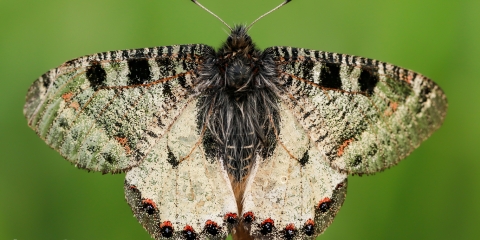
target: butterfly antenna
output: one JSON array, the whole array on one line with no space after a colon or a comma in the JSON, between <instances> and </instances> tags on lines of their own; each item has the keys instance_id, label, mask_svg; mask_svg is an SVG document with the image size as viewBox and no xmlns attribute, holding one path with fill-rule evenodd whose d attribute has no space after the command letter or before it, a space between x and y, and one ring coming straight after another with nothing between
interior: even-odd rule
<instances>
[{"instance_id":1,"label":"butterfly antenna","mask_svg":"<svg viewBox=\"0 0 480 240\"><path fill-rule=\"evenodd\" d=\"M247 31L259 20L269 14L273 12L283 6L292 1L293 0L285 0L285 1L276 7L264 14L259 17L254 21L247 27Z\"/></svg>"},{"instance_id":2,"label":"butterfly antenna","mask_svg":"<svg viewBox=\"0 0 480 240\"><path fill-rule=\"evenodd\" d=\"M195 0L190 0L194 3L209 13L215 17L228 27L230 30L231 32L232 30L232 29L228 24L215 14L211 11L202 5L197 1Z\"/></svg>"}]
</instances>

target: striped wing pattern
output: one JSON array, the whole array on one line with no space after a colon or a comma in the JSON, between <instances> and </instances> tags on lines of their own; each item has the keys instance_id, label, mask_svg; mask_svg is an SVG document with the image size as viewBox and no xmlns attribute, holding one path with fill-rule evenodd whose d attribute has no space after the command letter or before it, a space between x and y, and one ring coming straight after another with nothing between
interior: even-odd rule
<instances>
[{"instance_id":1,"label":"striped wing pattern","mask_svg":"<svg viewBox=\"0 0 480 240\"><path fill-rule=\"evenodd\" d=\"M158 139L164 135L177 116L182 112L191 98L195 70L202 59L203 52L207 47L203 45L178 45L172 46L100 53L71 60L41 76L31 87L28 92L24 112L30 126L45 142L78 167L101 172L121 172L135 166L147 156Z\"/></svg>"},{"instance_id":2,"label":"striped wing pattern","mask_svg":"<svg viewBox=\"0 0 480 240\"><path fill-rule=\"evenodd\" d=\"M311 141L325 157L333 168L349 174L370 174L383 170L396 164L408 155L436 130L440 127L445 117L447 106L446 96L438 85L423 75L386 63L370 59L342 54L331 53L291 47L273 47L266 50L273 52L281 73L282 84L285 91L283 101L309 136Z\"/></svg>"}]
</instances>

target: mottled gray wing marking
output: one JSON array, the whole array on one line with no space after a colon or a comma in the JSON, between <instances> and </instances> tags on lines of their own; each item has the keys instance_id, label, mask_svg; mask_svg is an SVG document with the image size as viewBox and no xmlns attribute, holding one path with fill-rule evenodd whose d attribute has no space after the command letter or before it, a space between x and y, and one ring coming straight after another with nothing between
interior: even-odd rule
<instances>
[{"instance_id":1,"label":"mottled gray wing marking","mask_svg":"<svg viewBox=\"0 0 480 240\"><path fill-rule=\"evenodd\" d=\"M155 144L142 163L132 169L126 174L125 187L126 198L137 218L147 231L156 239L185 239L183 230L189 225L198 239L225 239L233 226L224 220L227 213L238 215L237 205L227 172L221 159L213 161L205 156L202 142L202 134L197 129L197 119L196 100L192 100L178 117L167 133Z\"/></svg>"},{"instance_id":2,"label":"mottled gray wing marking","mask_svg":"<svg viewBox=\"0 0 480 240\"><path fill-rule=\"evenodd\" d=\"M203 60L204 52L212 49L208 46L200 45L177 45L170 46L100 53L68 61L59 67L51 70L38 79L28 90L24 112L29 124L45 142L67 159L81 168L104 172L117 172L126 170L138 164L149 152L153 144L164 135L177 116L182 112L193 93L193 82L196 76L196 68Z\"/></svg>"},{"instance_id":3,"label":"mottled gray wing marking","mask_svg":"<svg viewBox=\"0 0 480 240\"><path fill-rule=\"evenodd\" d=\"M442 90L433 81L419 74L390 64L360 57L289 47L273 47L266 50L273 52L281 74L282 83L286 92L283 100L317 147L326 157L334 168L353 174L367 174L377 172L394 165L409 154L436 130L443 122L447 108L447 100Z\"/></svg>"},{"instance_id":4,"label":"mottled gray wing marking","mask_svg":"<svg viewBox=\"0 0 480 240\"><path fill-rule=\"evenodd\" d=\"M244 223L251 236L257 239L313 239L328 227L345 199L347 183L347 175L332 168L326 160L326 156L315 147L303 128L295 118L292 112L286 104L280 103L280 114L281 119L279 135L277 135L278 143L274 153L267 159L263 160L259 158L251 172L247 181L243 203L242 216L249 212L254 213L255 219L251 224ZM263 226L272 219L274 227L271 232Z\"/></svg>"}]
</instances>

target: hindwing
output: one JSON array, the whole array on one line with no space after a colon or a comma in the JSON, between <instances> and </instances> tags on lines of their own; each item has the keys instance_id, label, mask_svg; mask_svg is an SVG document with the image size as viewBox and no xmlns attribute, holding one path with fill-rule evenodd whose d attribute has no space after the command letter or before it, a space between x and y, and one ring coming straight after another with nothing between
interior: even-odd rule
<instances>
[{"instance_id":1,"label":"hindwing","mask_svg":"<svg viewBox=\"0 0 480 240\"><path fill-rule=\"evenodd\" d=\"M247 183L243 203L243 223L254 239L313 239L324 231L330 224L343 203L346 195L347 181L347 175L337 171L330 166L325 155L314 144L294 116L285 104L280 104L280 132L277 136L277 146L273 154L267 159L258 159Z\"/></svg>"},{"instance_id":2,"label":"hindwing","mask_svg":"<svg viewBox=\"0 0 480 240\"><path fill-rule=\"evenodd\" d=\"M196 100L192 100L163 137L157 141L151 151L142 163L127 173L125 183L125 192L126 198L138 220L152 236L157 239L225 239L238 217L237 205L227 172L224 167L222 159L213 161L206 156L202 144L202 131L197 131L196 118L197 120Z\"/></svg>"}]
</instances>

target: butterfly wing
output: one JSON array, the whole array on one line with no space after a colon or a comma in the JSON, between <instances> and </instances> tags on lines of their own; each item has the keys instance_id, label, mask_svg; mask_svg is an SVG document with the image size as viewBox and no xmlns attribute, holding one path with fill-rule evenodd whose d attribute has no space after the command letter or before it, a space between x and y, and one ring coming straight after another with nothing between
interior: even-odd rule
<instances>
[{"instance_id":1,"label":"butterfly wing","mask_svg":"<svg viewBox=\"0 0 480 240\"><path fill-rule=\"evenodd\" d=\"M197 101L193 99L177 118L163 138L159 139L141 164L131 169L126 175L125 188L126 199L132 208L135 215L149 233L156 239L225 239L237 218L237 206L228 175L221 160L215 160L207 159L202 146L202 131L197 129L197 113L196 109Z\"/></svg>"},{"instance_id":2,"label":"butterfly wing","mask_svg":"<svg viewBox=\"0 0 480 240\"><path fill-rule=\"evenodd\" d=\"M445 118L447 107L446 97L440 87L429 79L419 74L384 62L353 56L289 47L273 47L266 50L273 53L280 70L286 97L282 100L288 107L316 147L326 158L333 168L352 174L371 174L395 165L413 151L423 141L439 128Z\"/></svg>"},{"instance_id":3,"label":"butterfly wing","mask_svg":"<svg viewBox=\"0 0 480 240\"><path fill-rule=\"evenodd\" d=\"M261 159L257 160L248 180L243 201L243 223L250 235L257 239L313 239L328 227L345 199L347 183L347 175L337 171L330 166L324 153L319 150L310 139L306 132L285 104L280 104L280 128L277 135L277 146L269 159Z\"/></svg>"},{"instance_id":4,"label":"butterfly wing","mask_svg":"<svg viewBox=\"0 0 480 240\"><path fill-rule=\"evenodd\" d=\"M151 150L155 142L165 134L170 126L186 106L192 95L193 80L195 76L195 70L201 61L205 51L212 50L206 45L176 45L171 46L100 53L71 60L41 76L29 89L24 110L29 125L45 142L78 167L101 172L121 172L139 164Z\"/></svg>"}]
</instances>

